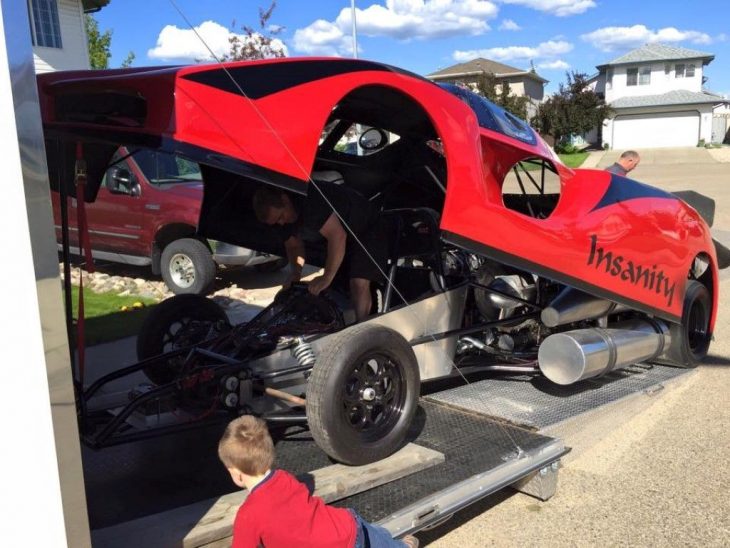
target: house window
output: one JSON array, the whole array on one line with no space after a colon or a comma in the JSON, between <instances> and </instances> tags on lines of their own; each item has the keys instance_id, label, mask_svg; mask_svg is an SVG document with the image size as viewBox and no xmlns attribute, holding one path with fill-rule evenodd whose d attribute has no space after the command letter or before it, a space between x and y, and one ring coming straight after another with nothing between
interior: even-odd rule
<instances>
[{"instance_id":1,"label":"house window","mask_svg":"<svg viewBox=\"0 0 730 548\"><path fill-rule=\"evenodd\" d=\"M639 72L639 85L649 85L651 81L651 67L642 67Z\"/></svg>"},{"instance_id":2,"label":"house window","mask_svg":"<svg viewBox=\"0 0 730 548\"><path fill-rule=\"evenodd\" d=\"M32 42L34 46L61 48L62 46L57 0L29 0L29 12Z\"/></svg>"},{"instance_id":3,"label":"house window","mask_svg":"<svg viewBox=\"0 0 730 548\"><path fill-rule=\"evenodd\" d=\"M606 89L612 89L613 71L612 69L608 69L606 73Z\"/></svg>"},{"instance_id":4,"label":"house window","mask_svg":"<svg viewBox=\"0 0 730 548\"><path fill-rule=\"evenodd\" d=\"M683 64L676 64L675 67L675 78L684 78L685 76L685 65Z\"/></svg>"},{"instance_id":5,"label":"house window","mask_svg":"<svg viewBox=\"0 0 730 548\"><path fill-rule=\"evenodd\" d=\"M638 82L638 68L631 68L627 69L627 86L636 86Z\"/></svg>"},{"instance_id":6,"label":"house window","mask_svg":"<svg viewBox=\"0 0 730 548\"><path fill-rule=\"evenodd\" d=\"M693 64L687 64L685 72L685 77L690 78L694 77L695 73L695 65Z\"/></svg>"},{"instance_id":7,"label":"house window","mask_svg":"<svg viewBox=\"0 0 730 548\"><path fill-rule=\"evenodd\" d=\"M671 72L671 64L667 63L666 63L664 67L665 76L669 76Z\"/></svg>"}]
</instances>

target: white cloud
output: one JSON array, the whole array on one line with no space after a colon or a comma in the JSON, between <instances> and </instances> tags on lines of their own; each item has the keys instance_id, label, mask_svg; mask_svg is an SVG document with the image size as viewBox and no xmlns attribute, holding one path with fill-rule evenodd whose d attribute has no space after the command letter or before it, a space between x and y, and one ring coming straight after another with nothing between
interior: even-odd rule
<instances>
[{"instance_id":1,"label":"white cloud","mask_svg":"<svg viewBox=\"0 0 730 548\"><path fill-rule=\"evenodd\" d=\"M303 29L298 29L295 33L293 39L293 48L308 55L323 55L327 56L348 55L352 54L352 39L350 35L345 33L336 25L330 22L320 19Z\"/></svg>"},{"instance_id":2,"label":"white cloud","mask_svg":"<svg viewBox=\"0 0 730 548\"><path fill-rule=\"evenodd\" d=\"M702 32L690 30L686 31L679 30L673 27L666 27L655 31L648 28L644 25L635 25L630 27L605 27L586 34L581 35L582 40L590 43L597 48L605 52L638 47L646 43L663 42L690 42L696 44L710 44L714 40L707 34Z\"/></svg>"},{"instance_id":3,"label":"white cloud","mask_svg":"<svg viewBox=\"0 0 730 548\"><path fill-rule=\"evenodd\" d=\"M571 43L564 41L548 41L542 43L535 47L519 46L499 47L484 49L462 51L458 50L453 53L453 57L456 61L465 62L480 57L500 61L523 60L546 59L550 60L560 55L570 52L574 47Z\"/></svg>"},{"instance_id":4,"label":"white cloud","mask_svg":"<svg viewBox=\"0 0 730 548\"><path fill-rule=\"evenodd\" d=\"M565 70L570 68L570 65L566 62L562 60L556 60L552 61L548 61L540 63L536 67L547 70Z\"/></svg>"},{"instance_id":5,"label":"white cloud","mask_svg":"<svg viewBox=\"0 0 730 548\"><path fill-rule=\"evenodd\" d=\"M596 7L596 2L593 0L501 0L503 3L520 5L537 10L550 13L557 16L569 16L583 13L589 9Z\"/></svg>"},{"instance_id":6,"label":"white cloud","mask_svg":"<svg viewBox=\"0 0 730 548\"><path fill-rule=\"evenodd\" d=\"M497 6L489 0L386 0L385 4L375 3L364 9L356 8L357 35L372 36L385 36L401 40L420 39L428 39L453 36L480 35L490 30L487 21L496 17L498 12ZM352 25L350 8L344 8L334 21L318 20L306 27L295 32L294 39L294 48L307 54L344 54L352 51L350 36Z\"/></svg>"},{"instance_id":7,"label":"white cloud","mask_svg":"<svg viewBox=\"0 0 730 548\"><path fill-rule=\"evenodd\" d=\"M517 31L522 29L521 28L517 23L510 19L504 19L501 23L499 27L499 30Z\"/></svg>"},{"instance_id":8,"label":"white cloud","mask_svg":"<svg viewBox=\"0 0 730 548\"><path fill-rule=\"evenodd\" d=\"M156 47L149 49L147 53L148 57L154 59L183 61L212 60L211 49L217 58L230 52L231 45L228 38L235 34L225 27L213 21L207 21L192 29L181 29L173 25L168 25L163 28L158 37ZM250 42L259 42L261 36L255 33L251 38L243 34L236 34L243 44ZM272 49L287 51L286 45L278 39L274 39L271 44Z\"/></svg>"}]
</instances>

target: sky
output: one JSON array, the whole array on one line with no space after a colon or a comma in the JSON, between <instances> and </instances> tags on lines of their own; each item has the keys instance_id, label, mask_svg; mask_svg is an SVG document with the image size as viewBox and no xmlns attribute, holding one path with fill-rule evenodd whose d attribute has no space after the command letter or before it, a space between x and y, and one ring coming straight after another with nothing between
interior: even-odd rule
<instances>
[{"instance_id":1,"label":"sky","mask_svg":"<svg viewBox=\"0 0 730 548\"><path fill-rule=\"evenodd\" d=\"M550 81L545 90L552 93L566 78L566 70L595 75L596 67L646 43L659 42L713 54L715 58L705 69L706 89L730 97L730 28L727 13L727 0L705 0L690 8L686 0L645 1L631 0L356 0L357 43L358 57L390 64L424 75L480 56L528 71L533 65L539 74ZM130 51L135 53L134 66L190 63L210 57L210 49L218 54L227 52L229 32L242 33L242 25L258 28L258 10L270 6L270 0L111 0L110 4L95 15L102 30L113 30L111 67L118 67ZM353 55L351 0L278 0L266 31L273 31L288 56L329 55L349 57Z\"/></svg>"}]
</instances>

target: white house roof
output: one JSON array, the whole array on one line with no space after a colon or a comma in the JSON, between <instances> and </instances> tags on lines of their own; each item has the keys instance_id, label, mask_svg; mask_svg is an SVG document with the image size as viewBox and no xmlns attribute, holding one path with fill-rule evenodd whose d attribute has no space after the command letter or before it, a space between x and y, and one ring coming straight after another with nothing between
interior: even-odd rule
<instances>
[{"instance_id":1,"label":"white house roof","mask_svg":"<svg viewBox=\"0 0 730 548\"><path fill-rule=\"evenodd\" d=\"M631 51L607 63L597 66L599 70L606 67L618 65L633 64L644 62L659 61L669 61L693 59L701 59L706 65L714 59L714 55L705 52L667 45L662 43L650 43Z\"/></svg>"},{"instance_id":2,"label":"white house roof","mask_svg":"<svg viewBox=\"0 0 730 548\"><path fill-rule=\"evenodd\" d=\"M727 102L724 98L718 95L705 92L695 92L684 90L673 90L663 94L628 97L622 97L610 103L611 108L628 108L658 106L680 105L685 104L720 103Z\"/></svg>"}]
</instances>

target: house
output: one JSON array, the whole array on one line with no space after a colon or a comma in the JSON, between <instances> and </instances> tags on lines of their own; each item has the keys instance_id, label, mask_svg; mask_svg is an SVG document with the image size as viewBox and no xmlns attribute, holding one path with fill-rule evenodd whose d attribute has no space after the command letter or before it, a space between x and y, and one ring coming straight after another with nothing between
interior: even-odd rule
<instances>
[{"instance_id":1,"label":"house","mask_svg":"<svg viewBox=\"0 0 730 548\"><path fill-rule=\"evenodd\" d=\"M715 58L712 54L659 43L645 45L602 65L597 66L599 73L590 80L591 85L597 93L601 93L614 112L612 117L603 122L601 142L614 149L696 146L704 142L722 142L725 136L726 127L720 128L720 120L725 123L722 113L727 111L729 101L704 89L705 77L702 70ZM715 129L713 133L713 116Z\"/></svg>"},{"instance_id":2,"label":"house","mask_svg":"<svg viewBox=\"0 0 730 548\"><path fill-rule=\"evenodd\" d=\"M89 69L90 67L84 19L84 14L97 11L108 4L110 0L27 0L30 29L36 74L58 70Z\"/></svg>"},{"instance_id":3,"label":"house","mask_svg":"<svg viewBox=\"0 0 730 548\"><path fill-rule=\"evenodd\" d=\"M537 105L544 99L544 86L549 82L537 74L534 70L523 70L490 60L482 58L478 58L468 62L457 64L440 70L428 75L427 78L437 82L461 83L475 88L481 76L492 73L496 79L498 91L503 82L508 82L510 93L519 96L526 96L531 100L527 105L528 120L536 114Z\"/></svg>"}]
</instances>

